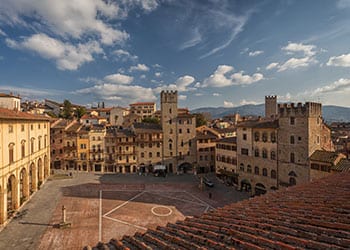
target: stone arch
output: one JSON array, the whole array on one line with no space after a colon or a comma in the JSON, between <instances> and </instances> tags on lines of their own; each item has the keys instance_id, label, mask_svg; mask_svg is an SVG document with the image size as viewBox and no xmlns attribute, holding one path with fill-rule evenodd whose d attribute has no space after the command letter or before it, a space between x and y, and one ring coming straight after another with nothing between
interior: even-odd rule
<instances>
[{"instance_id":1,"label":"stone arch","mask_svg":"<svg viewBox=\"0 0 350 250\"><path fill-rule=\"evenodd\" d=\"M46 154L44 157L44 179L48 178L50 171L48 162L48 158Z\"/></svg>"},{"instance_id":2,"label":"stone arch","mask_svg":"<svg viewBox=\"0 0 350 250\"><path fill-rule=\"evenodd\" d=\"M18 196L18 182L14 174L13 174L9 176L7 183L7 214L11 216L12 215L14 210L18 209L19 205Z\"/></svg>"},{"instance_id":3,"label":"stone arch","mask_svg":"<svg viewBox=\"0 0 350 250\"><path fill-rule=\"evenodd\" d=\"M35 193L33 192L37 191L37 171L34 163L33 161L30 165L29 170L29 186L30 194Z\"/></svg>"},{"instance_id":4,"label":"stone arch","mask_svg":"<svg viewBox=\"0 0 350 250\"><path fill-rule=\"evenodd\" d=\"M251 191L251 184L249 180L245 179L241 180L240 184L241 188L239 189L246 191Z\"/></svg>"},{"instance_id":5,"label":"stone arch","mask_svg":"<svg viewBox=\"0 0 350 250\"><path fill-rule=\"evenodd\" d=\"M38 172L37 171L38 177L38 185L42 183L44 179L44 170L42 160L40 157L37 162L37 166Z\"/></svg>"},{"instance_id":6,"label":"stone arch","mask_svg":"<svg viewBox=\"0 0 350 250\"><path fill-rule=\"evenodd\" d=\"M261 183L257 183L255 186L255 195L261 195L266 193L266 187L262 184Z\"/></svg>"},{"instance_id":7,"label":"stone arch","mask_svg":"<svg viewBox=\"0 0 350 250\"><path fill-rule=\"evenodd\" d=\"M20 205L22 205L28 198L30 194L29 193L29 178L28 173L26 169L27 168L22 168L22 171L21 169L19 179L20 183Z\"/></svg>"},{"instance_id":8,"label":"stone arch","mask_svg":"<svg viewBox=\"0 0 350 250\"><path fill-rule=\"evenodd\" d=\"M186 173L191 172L193 167L192 164L189 163L189 162L185 162L181 164L178 166L178 171L180 171L184 173Z\"/></svg>"}]
</instances>

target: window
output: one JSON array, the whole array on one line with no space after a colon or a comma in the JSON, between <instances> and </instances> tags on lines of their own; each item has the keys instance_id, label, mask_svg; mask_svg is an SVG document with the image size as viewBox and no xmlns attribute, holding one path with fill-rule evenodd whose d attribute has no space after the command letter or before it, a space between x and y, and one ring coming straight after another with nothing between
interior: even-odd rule
<instances>
[{"instance_id":1,"label":"window","mask_svg":"<svg viewBox=\"0 0 350 250\"><path fill-rule=\"evenodd\" d=\"M172 150L172 145L173 144L169 143L169 150Z\"/></svg>"},{"instance_id":2,"label":"window","mask_svg":"<svg viewBox=\"0 0 350 250\"><path fill-rule=\"evenodd\" d=\"M160 157L160 152L157 152L157 157Z\"/></svg>"},{"instance_id":3,"label":"window","mask_svg":"<svg viewBox=\"0 0 350 250\"><path fill-rule=\"evenodd\" d=\"M181 147L185 146L184 145L184 143L182 139L181 141Z\"/></svg>"},{"instance_id":4,"label":"window","mask_svg":"<svg viewBox=\"0 0 350 250\"><path fill-rule=\"evenodd\" d=\"M272 132L270 136L271 142L274 142L272 143L276 142L276 133L274 132Z\"/></svg>"},{"instance_id":5,"label":"window","mask_svg":"<svg viewBox=\"0 0 350 250\"><path fill-rule=\"evenodd\" d=\"M247 172L249 173L253 172L252 171L251 165L248 165L247 168Z\"/></svg>"},{"instance_id":6,"label":"window","mask_svg":"<svg viewBox=\"0 0 350 250\"><path fill-rule=\"evenodd\" d=\"M289 181L289 185L292 186L296 185L296 179L294 177L290 177Z\"/></svg>"},{"instance_id":7,"label":"window","mask_svg":"<svg viewBox=\"0 0 350 250\"><path fill-rule=\"evenodd\" d=\"M290 136L290 144L294 144L295 143L294 136Z\"/></svg>"},{"instance_id":8,"label":"window","mask_svg":"<svg viewBox=\"0 0 350 250\"><path fill-rule=\"evenodd\" d=\"M187 133L190 133L190 129L188 127L187 129Z\"/></svg>"},{"instance_id":9,"label":"window","mask_svg":"<svg viewBox=\"0 0 350 250\"><path fill-rule=\"evenodd\" d=\"M33 130L33 124L31 124L30 128L31 126L31 130ZM62 134L62 131L61 132Z\"/></svg>"},{"instance_id":10,"label":"window","mask_svg":"<svg viewBox=\"0 0 350 250\"><path fill-rule=\"evenodd\" d=\"M182 120L180 118L179 120L179 124L182 124Z\"/></svg>"},{"instance_id":11,"label":"window","mask_svg":"<svg viewBox=\"0 0 350 250\"><path fill-rule=\"evenodd\" d=\"M25 129L25 127L23 123L21 126L21 131L23 132Z\"/></svg>"},{"instance_id":12,"label":"window","mask_svg":"<svg viewBox=\"0 0 350 250\"><path fill-rule=\"evenodd\" d=\"M9 128L9 133L13 133L13 125L9 125L8 130Z\"/></svg>"},{"instance_id":13,"label":"window","mask_svg":"<svg viewBox=\"0 0 350 250\"><path fill-rule=\"evenodd\" d=\"M290 153L290 162L293 163L295 162L295 154L294 153Z\"/></svg>"},{"instance_id":14,"label":"window","mask_svg":"<svg viewBox=\"0 0 350 250\"><path fill-rule=\"evenodd\" d=\"M295 123L295 117L290 117L290 125L294 125Z\"/></svg>"},{"instance_id":15,"label":"window","mask_svg":"<svg viewBox=\"0 0 350 250\"><path fill-rule=\"evenodd\" d=\"M191 140L189 140L189 147L191 147L192 143L191 144Z\"/></svg>"},{"instance_id":16,"label":"window","mask_svg":"<svg viewBox=\"0 0 350 250\"><path fill-rule=\"evenodd\" d=\"M262 156L263 158L267 158L267 151L268 150L264 149L262 151Z\"/></svg>"},{"instance_id":17,"label":"window","mask_svg":"<svg viewBox=\"0 0 350 250\"><path fill-rule=\"evenodd\" d=\"M14 143L11 143L9 146L9 164L13 163L14 161Z\"/></svg>"},{"instance_id":18,"label":"window","mask_svg":"<svg viewBox=\"0 0 350 250\"><path fill-rule=\"evenodd\" d=\"M317 136L317 144L321 143L320 142L320 138L321 137Z\"/></svg>"},{"instance_id":19,"label":"window","mask_svg":"<svg viewBox=\"0 0 350 250\"><path fill-rule=\"evenodd\" d=\"M259 149L257 147L254 152L255 157L259 157Z\"/></svg>"},{"instance_id":20,"label":"window","mask_svg":"<svg viewBox=\"0 0 350 250\"><path fill-rule=\"evenodd\" d=\"M247 140L247 134L243 134L243 140Z\"/></svg>"},{"instance_id":21,"label":"window","mask_svg":"<svg viewBox=\"0 0 350 250\"><path fill-rule=\"evenodd\" d=\"M39 136L38 139L38 150L42 149L41 148L41 136Z\"/></svg>"},{"instance_id":22,"label":"window","mask_svg":"<svg viewBox=\"0 0 350 250\"><path fill-rule=\"evenodd\" d=\"M32 138L31 141L31 154L35 153L34 152L34 138Z\"/></svg>"},{"instance_id":23,"label":"window","mask_svg":"<svg viewBox=\"0 0 350 250\"><path fill-rule=\"evenodd\" d=\"M244 172L244 164L242 162L240 165L240 171Z\"/></svg>"},{"instance_id":24,"label":"window","mask_svg":"<svg viewBox=\"0 0 350 250\"><path fill-rule=\"evenodd\" d=\"M144 143L141 143L140 146L142 148L144 148Z\"/></svg>"},{"instance_id":25,"label":"window","mask_svg":"<svg viewBox=\"0 0 350 250\"><path fill-rule=\"evenodd\" d=\"M249 151L248 149L244 148L241 149L241 154L244 155L248 155Z\"/></svg>"},{"instance_id":26,"label":"window","mask_svg":"<svg viewBox=\"0 0 350 250\"><path fill-rule=\"evenodd\" d=\"M170 124L172 124L172 120L170 118L169 123Z\"/></svg>"},{"instance_id":27,"label":"window","mask_svg":"<svg viewBox=\"0 0 350 250\"><path fill-rule=\"evenodd\" d=\"M276 152L275 151L271 151L270 156L271 160L275 160L276 158Z\"/></svg>"},{"instance_id":28,"label":"window","mask_svg":"<svg viewBox=\"0 0 350 250\"><path fill-rule=\"evenodd\" d=\"M160 148L160 143L158 141L157 146L157 148Z\"/></svg>"},{"instance_id":29,"label":"window","mask_svg":"<svg viewBox=\"0 0 350 250\"><path fill-rule=\"evenodd\" d=\"M267 169L265 168L264 167L262 172L263 176L267 176Z\"/></svg>"},{"instance_id":30,"label":"window","mask_svg":"<svg viewBox=\"0 0 350 250\"><path fill-rule=\"evenodd\" d=\"M21 158L24 158L25 156L25 143L24 139L21 143Z\"/></svg>"},{"instance_id":31,"label":"window","mask_svg":"<svg viewBox=\"0 0 350 250\"><path fill-rule=\"evenodd\" d=\"M255 166L254 170L254 174L257 175L259 175L259 167L257 166Z\"/></svg>"},{"instance_id":32,"label":"window","mask_svg":"<svg viewBox=\"0 0 350 250\"><path fill-rule=\"evenodd\" d=\"M41 127L40 123L39 125L38 123L38 129L42 128Z\"/></svg>"},{"instance_id":33,"label":"window","mask_svg":"<svg viewBox=\"0 0 350 250\"><path fill-rule=\"evenodd\" d=\"M204 160L203 159L203 156L201 154L200 156L200 161Z\"/></svg>"},{"instance_id":34,"label":"window","mask_svg":"<svg viewBox=\"0 0 350 250\"><path fill-rule=\"evenodd\" d=\"M149 143L149 148L152 148L152 143Z\"/></svg>"},{"instance_id":35,"label":"window","mask_svg":"<svg viewBox=\"0 0 350 250\"><path fill-rule=\"evenodd\" d=\"M255 132L254 135L254 137L255 141L259 141L260 136L259 132Z\"/></svg>"},{"instance_id":36,"label":"window","mask_svg":"<svg viewBox=\"0 0 350 250\"><path fill-rule=\"evenodd\" d=\"M149 152L149 158L153 157L152 156L152 152Z\"/></svg>"},{"instance_id":37,"label":"window","mask_svg":"<svg viewBox=\"0 0 350 250\"><path fill-rule=\"evenodd\" d=\"M170 107L169 112L170 115L172 113L172 109Z\"/></svg>"},{"instance_id":38,"label":"window","mask_svg":"<svg viewBox=\"0 0 350 250\"><path fill-rule=\"evenodd\" d=\"M172 134L173 134L173 128L172 130L171 128L169 133Z\"/></svg>"},{"instance_id":39,"label":"window","mask_svg":"<svg viewBox=\"0 0 350 250\"><path fill-rule=\"evenodd\" d=\"M262 135L262 140L263 142L267 142L267 134L265 131Z\"/></svg>"},{"instance_id":40,"label":"window","mask_svg":"<svg viewBox=\"0 0 350 250\"><path fill-rule=\"evenodd\" d=\"M271 177L272 179L276 179L277 177L277 175L275 170L271 170Z\"/></svg>"},{"instance_id":41,"label":"window","mask_svg":"<svg viewBox=\"0 0 350 250\"><path fill-rule=\"evenodd\" d=\"M179 132L180 135L182 133L182 129L180 127Z\"/></svg>"}]
</instances>

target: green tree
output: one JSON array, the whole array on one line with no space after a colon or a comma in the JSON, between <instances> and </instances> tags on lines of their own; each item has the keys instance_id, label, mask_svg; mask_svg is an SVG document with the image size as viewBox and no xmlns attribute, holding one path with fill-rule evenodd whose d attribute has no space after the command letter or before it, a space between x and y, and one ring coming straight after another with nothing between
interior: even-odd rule
<instances>
[{"instance_id":1,"label":"green tree","mask_svg":"<svg viewBox=\"0 0 350 250\"><path fill-rule=\"evenodd\" d=\"M70 101L66 99L67 100L64 100L63 106L63 110L61 111L60 116L61 117L65 119L71 119L72 117L73 110L72 109L72 105Z\"/></svg>"},{"instance_id":2,"label":"green tree","mask_svg":"<svg viewBox=\"0 0 350 250\"><path fill-rule=\"evenodd\" d=\"M199 127L203 125L207 125L207 120L205 116L203 115L205 114L199 113L195 113L192 115L195 115L196 121L196 127Z\"/></svg>"},{"instance_id":3,"label":"green tree","mask_svg":"<svg viewBox=\"0 0 350 250\"><path fill-rule=\"evenodd\" d=\"M76 108L75 112L75 116L79 119L86 113L86 108L84 107L80 107Z\"/></svg>"},{"instance_id":4,"label":"green tree","mask_svg":"<svg viewBox=\"0 0 350 250\"><path fill-rule=\"evenodd\" d=\"M160 120L158 118L154 117L145 117L142 121L143 123L147 123L160 124Z\"/></svg>"}]
</instances>

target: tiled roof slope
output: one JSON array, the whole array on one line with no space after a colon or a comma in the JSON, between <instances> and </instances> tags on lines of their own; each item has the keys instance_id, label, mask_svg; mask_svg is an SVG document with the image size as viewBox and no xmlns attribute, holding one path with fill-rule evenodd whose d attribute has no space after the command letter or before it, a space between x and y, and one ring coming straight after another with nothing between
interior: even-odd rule
<instances>
[{"instance_id":1,"label":"tiled roof slope","mask_svg":"<svg viewBox=\"0 0 350 250\"><path fill-rule=\"evenodd\" d=\"M194 218L188 218L175 224L169 224L165 227L159 227L155 230L149 229L145 234L137 233L133 236L124 236L121 241L113 239L108 243L104 244L100 243L93 249L349 249L350 241L350 173L338 173L325 178L319 179L311 183L269 193L265 195L229 205Z\"/></svg>"},{"instance_id":2,"label":"tiled roof slope","mask_svg":"<svg viewBox=\"0 0 350 250\"><path fill-rule=\"evenodd\" d=\"M314 161L318 161L330 163L332 164L338 157L338 153L334 152L320 150L316 150L310 157L310 160Z\"/></svg>"},{"instance_id":3,"label":"tiled roof slope","mask_svg":"<svg viewBox=\"0 0 350 250\"><path fill-rule=\"evenodd\" d=\"M338 164L332 167L332 170L340 172L350 172L350 161L347 159L341 159Z\"/></svg>"},{"instance_id":4,"label":"tiled roof slope","mask_svg":"<svg viewBox=\"0 0 350 250\"><path fill-rule=\"evenodd\" d=\"M14 120L38 120L49 121L50 119L51 118L41 115L36 115L24 112L12 110L4 108L0 108L0 119L5 119L5 120L9 119Z\"/></svg>"}]
</instances>

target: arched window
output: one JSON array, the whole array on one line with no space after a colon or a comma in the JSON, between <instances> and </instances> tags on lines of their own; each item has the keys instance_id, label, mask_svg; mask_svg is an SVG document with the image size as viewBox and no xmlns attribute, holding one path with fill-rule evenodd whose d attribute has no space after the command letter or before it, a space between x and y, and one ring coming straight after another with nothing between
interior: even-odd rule
<instances>
[{"instance_id":1,"label":"arched window","mask_svg":"<svg viewBox=\"0 0 350 250\"><path fill-rule=\"evenodd\" d=\"M34 152L34 142L35 138L31 138L31 154L35 153Z\"/></svg>"},{"instance_id":2,"label":"arched window","mask_svg":"<svg viewBox=\"0 0 350 250\"><path fill-rule=\"evenodd\" d=\"M290 162L293 163L295 162L295 154L294 153L290 153Z\"/></svg>"},{"instance_id":3,"label":"arched window","mask_svg":"<svg viewBox=\"0 0 350 250\"><path fill-rule=\"evenodd\" d=\"M9 164L13 163L14 161L14 145L15 145L14 143L10 143L8 147L9 147Z\"/></svg>"},{"instance_id":4,"label":"arched window","mask_svg":"<svg viewBox=\"0 0 350 250\"><path fill-rule=\"evenodd\" d=\"M262 156L263 158L267 158L267 151L268 150L264 149L262 151Z\"/></svg>"},{"instance_id":5,"label":"arched window","mask_svg":"<svg viewBox=\"0 0 350 250\"><path fill-rule=\"evenodd\" d=\"M247 165L247 171L248 173L252 173L252 169L251 165Z\"/></svg>"},{"instance_id":6,"label":"arched window","mask_svg":"<svg viewBox=\"0 0 350 250\"><path fill-rule=\"evenodd\" d=\"M41 140L42 136L39 136L38 139L38 150L42 149L41 148Z\"/></svg>"},{"instance_id":7,"label":"arched window","mask_svg":"<svg viewBox=\"0 0 350 250\"><path fill-rule=\"evenodd\" d=\"M264 167L262 172L263 176L267 176L267 169L265 168Z\"/></svg>"},{"instance_id":8,"label":"arched window","mask_svg":"<svg viewBox=\"0 0 350 250\"><path fill-rule=\"evenodd\" d=\"M152 152L149 152L149 158L153 157L152 156Z\"/></svg>"},{"instance_id":9,"label":"arched window","mask_svg":"<svg viewBox=\"0 0 350 250\"><path fill-rule=\"evenodd\" d=\"M255 148L254 153L255 157L259 157L259 148Z\"/></svg>"},{"instance_id":10,"label":"arched window","mask_svg":"<svg viewBox=\"0 0 350 250\"><path fill-rule=\"evenodd\" d=\"M271 177L272 179L276 179L277 177L277 175L275 170L271 170Z\"/></svg>"},{"instance_id":11,"label":"arched window","mask_svg":"<svg viewBox=\"0 0 350 250\"><path fill-rule=\"evenodd\" d=\"M262 141L265 142L266 142L268 137L266 132L265 131L262 135Z\"/></svg>"},{"instance_id":12,"label":"arched window","mask_svg":"<svg viewBox=\"0 0 350 250\"><path fill-rule=\"evenodd\" d=\"M290 177L289 180L289 185L292 186L296 185L296 179L294 177Z\"/></svg>"},{"instance_id":13,"label":"arched window","mask_svg":"<svg viewBox=\"0 0 350 250\"><path fill-rule=\"evenodd\" d=\"M259 175L259 167L257 166L255 166L254 170L254 174Z\"/></svg>"},{"instance_id":14,"label":"arched window","mask_svg":"<svg viewBox=\"0 0 350 250\"><path fill-rule=\"evenodd\" d=\"M271 142L274 142L272 143L276 142L276 133L274 132L273 131L270 135Z\"/></svg>"},{"instance_id":15,"label":"arched window","mask_svg":"<svg viewBox=\"0 0 350 250\"><path fill-rule=\"evenodd\" d=\"M276 152L275 151L271 151L270 156L271 160L275 160L276 158Z\"/></svg>"},{"instance_id":16,"label":"arched window","mask_svg":"<svg viewBox=\"0 0 350 250\"><path fill-rule=\"evenodd\" d=\"M255 132L254 135L254 139L255 141L259 141L260 135L260 133L259 132Z\"/></svg>"},{"instance_id":17,"label":"arched window","mask_svg":"<svg viewBox=\"0 0 350 250\"><path fill-rule=\"evenodd\" d=\"M25 156L25 142L27 141L23 140L21 142L21 158L24 158Z\"/></svg>"},{"instance_id":18,"label":"arched window","mask_svg":"<svg viewBox=\"0 0 350 250\"><path fill-rule=\"evenodd\" d=\"M240 165L240 171L243 172L244 172L244 164L242 162Z\"/></svg>"}]
</instances>

